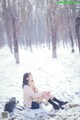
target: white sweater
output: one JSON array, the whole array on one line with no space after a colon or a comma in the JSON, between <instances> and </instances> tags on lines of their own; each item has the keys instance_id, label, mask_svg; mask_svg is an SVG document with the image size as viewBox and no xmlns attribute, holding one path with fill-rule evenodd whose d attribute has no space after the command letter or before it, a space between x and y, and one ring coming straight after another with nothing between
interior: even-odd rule
<instances>
[{"instance_id":1,"label":"white sweater","mask_svg":"<svg viewBox=\"0 0 80 120\"><path fill-rule=\"evenodd\" d=\"M31 108L32 101L33 101L38 98L41 97L42 93L38 92L39 93L34 92L32 88L30 87L32 86L25 85L23 88L23 103L27 108Z\"/></svg>"}]
</instances>

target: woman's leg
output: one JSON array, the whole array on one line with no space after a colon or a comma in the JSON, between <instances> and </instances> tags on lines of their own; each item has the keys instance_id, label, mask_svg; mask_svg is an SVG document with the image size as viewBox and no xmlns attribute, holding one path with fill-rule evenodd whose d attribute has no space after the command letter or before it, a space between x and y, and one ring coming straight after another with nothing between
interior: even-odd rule
<instances>
[{"instance_id":1,"label":"woman's leg","mask_svg":"<svg viewBox=\"0 0 80 120\"><path fill-rule=\"evenodd\" d=\"M64 105L68 103L68 101L64 102L65 101L60 101L60 100L54 97L53 100L53 101L57 102L60 106Z\"/></svg>"},{"instance_id":2,"label":"woman's leg","mask_svg":"<svg viewBox=\"0 0 80 120\"><path fill-rule=\"evenodd\" d=\"M41 97L37 98L38 102L41 103L44 98L42 95Z\"/></svg>"},{"instance_id":3,"label":"woman's leg","mask_svg":"<svg viewBox=\"0 0 80 120\"><path fill-rule=\"evenodd\" d=\"M53 102L51 98L52 98L52 96L47 94L44 94L44 99L48 101L53 107L54 109L59 110L60 108L63 109L65 108L60 107L60 106Z\"/></svg>"},{"instance_id":4,"label":"woman's leg","mask_svg":"<svg viewBox=\"0 0 80 120\"><path fill-rule=\"evenodd\" d=\"M54 97L49 93L51 92L47 92L47 94L50 98L51 99L56 102L61 106L67 104L69 102L67 101L65 102L60 100L55 97Z\"/></svg>"}]
</instances>

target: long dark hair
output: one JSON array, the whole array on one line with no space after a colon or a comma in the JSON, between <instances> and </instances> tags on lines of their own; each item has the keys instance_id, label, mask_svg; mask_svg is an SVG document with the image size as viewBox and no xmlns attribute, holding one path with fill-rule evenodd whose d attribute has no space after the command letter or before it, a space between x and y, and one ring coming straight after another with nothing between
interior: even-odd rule
<instances>
[{"instance_id":1,"label":"long dark hair","mask_svg":"<svg viewBox=\"0 0 80 120\"><path fill-rule=\"evenodd\" d=\"M23 79L22 88L26 85L28 85L28 80L25 78L28 78L31 73L26 73L23 75Z\"/></svg>"}]
</instances>

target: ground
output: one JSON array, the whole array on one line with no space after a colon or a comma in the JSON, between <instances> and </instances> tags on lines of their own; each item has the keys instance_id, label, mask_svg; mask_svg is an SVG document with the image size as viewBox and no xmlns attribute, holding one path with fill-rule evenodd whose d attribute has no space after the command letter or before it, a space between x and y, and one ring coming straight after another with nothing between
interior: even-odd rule
<instances>
[{"instance_id":1,"label":"ground","mask_svg":"<svg viewBox=\"0 0 80 120\"><path fill-rule=\"evenodd\" d=\"M79 120L80 118L80 56L76 47L75 52L76 53L71 53L71 49L69 47L67 48L59 48L57 52L58 52L58 56L57 59L53 59L52 56L51 50L49 50L46 48L40 48L36 50L36 48L35 47L32 54L28 49L27 51L22 49L18 50L20 51L19 57L20 55L20 64L15 65L15 61L13 56L10 52L7 46L2 49L0 49L0 114L3 110L5 102L7 102L10 97L16 97L17 100L19 100L19 104L22 105L23 101L22 90L22 82L23 74L26 72L31 72L33 75L33 77L40 91L42 91L49 90L53 96L55 96L62 100L66 101L66 100L70 102L65 106L65 110L63 110L55 111L53 108L53 111L50 105L44 105L43 108L47 113L41 114L42 113L34 114L36 115L32 118L28 117L24 117L24 111L20 112L22 111L15 110L14 117L15 115L15 120L32 120L30 119L37 120ZM32 110L30 114L33 114Z\"/></svg>"}]
</instances>

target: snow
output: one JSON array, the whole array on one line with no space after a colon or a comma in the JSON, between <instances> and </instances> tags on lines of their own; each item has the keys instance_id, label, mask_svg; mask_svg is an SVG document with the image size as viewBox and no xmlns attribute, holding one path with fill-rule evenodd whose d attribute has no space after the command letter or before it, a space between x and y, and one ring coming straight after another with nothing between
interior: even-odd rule
<instances>
[{"instance_id":1,"label":"snow","mask_svg":"<svg viewBox=\"0 0 80 120\"><path fill-rule=\"evenodd\" d=\"M52 56L52 52L46 48L37 48L39 49L34 48L32 53L28 50L26 50L20 49L20 64L15 65L15 61L13 56L10 52L7 46L1 49L0 50L0 113L1 111L2 113L5 102L8 101L10 97L16 97L19 102L20 105L23 105L22 86L22 82L23 74L27 72L31 72L36 83L36 84L41 91L49 90L53 96L55 96L62 100L66 101L67 100L69 101L68 105L65 106L65 110L62 110L56 111L49 105L47 106L43 104L43 106L40 110L36 110L35 113L32 109L29 116L29 111L23 111L16 110L14 111L14 115L16 120L40 120L40 119L45 120L75 120L73 119L78 120L80 119L80 56L77 48L75 48L75 53L71 53L71 49L69 47L67 48L59 48L58 51L58 57L57 59L53 59ZM72 107L70 106L72 103ZM24 116L26 116L27 114L27 117Z\"/></svg>"}]
</instances>

